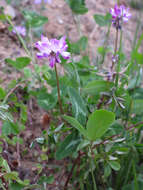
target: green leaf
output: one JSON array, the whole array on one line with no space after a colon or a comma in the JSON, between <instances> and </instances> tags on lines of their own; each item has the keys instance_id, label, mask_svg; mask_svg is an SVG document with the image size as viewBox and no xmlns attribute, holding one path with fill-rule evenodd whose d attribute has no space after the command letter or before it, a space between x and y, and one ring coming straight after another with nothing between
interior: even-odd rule
<instances>
[{"instance_id":1,"label":"green leaf","mask_svg":"<svg viewBox=\"0 0 143 190\"><path fill-rule=\"evenodd\" d=\"M45 183L48 184L52 184L54 181L54 176L52 175L50 176L46 177L48 176L41 176L38 182L38 184L42 184L41 185Z\"/></svg>"},{"instance_id":2,"label":"green leaf","mask_svg":"<svg viewBox=\"0 0 143 190\"><path fill-rule=\"evenodd\" d=\"M111 173L111 168L108 164L104 169L104 177L107 178Z\"/></svg>"},{"instance_id":3,"label":"green leaf","mask_svg":"<svg viewBox=\"0 0 143 190\"><path fill-rule=\"evenodd\" d=\"M5 121L2 126L2 135L16 134L18 134L20 130L19 131L19 127L18 124L8 121Z\"/></svg>"},{"instance_id":4,"label":"green leaf","mask_svg":"<svg viewBox=\"0 0 143 190\"><path fill-rule=\"evenodd\" d=\"M97 51L99 51L97 52L103 56L104 56L104 54L111 51L111 48L107 47L99 46L101 47L98 47Z\"/></svg>"},{"instance_id":5,"label":"green leaf","mask_svg":"<svg viewBox=\"0 0 143 190\"><path fill-rule=\"evenodd\" d=\"M6 95L6 94L5 90L1 87L0 88L0 100L3 100Z\"/></svg>"},{"instance_id":6,"label":"green leaf","mask_svg":"<svg viewBox=\"0 0 143 190\"><path fill-rule=\"evenodd\" d=\"M78 135L74 132L73 133L69 135L65 138L63 142L61 142L57 150L55 155L57 160L60 160L70 155L74 152L75 152L78 146L81 141Z\"/></svg>"},{"instance_id":7,"label":"green leaf","mask_svg":"<svg viewBox=\"0 0 143 190\"><path fill-rule=\"evenodd\" d=\"M14 182L10 184L9 187L10 190L22 190L24 186L17 183L18 182Z\"/></svg>"},{"instance_id":8,"label":"green leaf","mask_svg":"<svg viewBox=\"0 0 143 190\"><path fill-rule=\"evenodd\" d=\"M71 124L71 126L75 127L80 133L86 137L87 135L86 136L86 131L84 127L74 118L73 117L64 115L63 117L67 122Z\"/></svg>"},{"instance_id":9,"label":"green leaf","mask_svg":"<svg viewBox=\"0 0 143 190\"><path fill-rule=\"evenodd\" d=\"M13 118L11 114L10 113L5 111L6 110L0 110L0 119L4 120L5 121L9 120L9 121L13 122Z\"/></svg>"},{"instance_id":10,"label":"green leaf","mask_svg":"<svg viewBox=\"0 0 143 190\"><path fill-rule=\"evenodd\" d=\"M40 138L36 138L35 141L40 144L43 145L45 141L45 138L43 137L38 137Z\"/></svg>"},{"instance_id":11,"label":"green leaf","mask_svg":"<svg viewBox=\"0 0 143 190\"><path fill-rule=\"evenodd\" d=\"M81 51L85 51L87 47L88 43L88 38L86 36L82 36L78 41L69 45L70 49L71 52L76 54L80 54Z\"/></svg>"},{"instance_id":12,"label":"green leaf","mask_svg":"<svg viewBox=\"0 0 143 190\"><path fill-rule=\"evenodd\" d=\"M139 115L143 113L143 99L137 99L133 100L131 108L131 113L134 113Z\"/></svg>"},{"instance_id":13,"label":"green leaf","mask_svg":"<svg viewBox=\"0 0 143 190\"><path fill-rule=\"evenodd\" d=\"M88 38L86 36L82 36L78 42L80 45L80 50L85 51L87 47L88 43Z\"/></svg>"},{"instance_id":14,"label":"green leaf","mask_svg":"<svg viewBox=\"0 0 143 190\"><path fill-rule=\"evenodd\" d=\"M31 69L26 67L26 69L25 67L23 71L24 71L25 78L27 79L32 77L32 73Z\"/></svg>"},{"instance_id":15,"label":"green leaf","mask_svg":"<svg viewBox=\"0 0 143 190\"><path fill-rule=\"evenodd\" d=\"M4 159L3 158L2 165L5 169L6 171L7 172L11 172L10 168L6 160Z\"/></svg>"},{"instance_id":16,"label":"green leaf","mask_svg":"<svg viewBox=\"0 0 143 190\"><path fill-rule=\"evenodd\" d=\"M109 161L109 164L113 170L117 171L120 170L120 166L121 167L119 162L115 161Z\"/></svg>"},{"instance_id":17,"label":"green leaf","mask_svg":"<svg viewBox=\"0 0 143 190\"><path fill-rule=\"evenodd\" d=\"M84 14L88 12L88 10L85 6L85 0L75 0L77 1L73 0L66 0L66 1L69 5L72 10L75 14Z\"/></svg>"},{"instance_id":18,"label":"green leaf","mask_svg":"<svg viewBox=\"0 0 143 190\"><path fill-rule=\"evenodd\" d=\"M83 100L79 93L73 88L71 87L70 86L68 90L70 99L72 106L73 113L76 119L78 119L79 115L84 115L82 116L86 117L87 110Z\"/></svg>"},{"instance_id":19,"label":"green leaf","mask_svg":"<svg viewBox=\"0 0 143 190\"><path fill-rule=\"evenodd\" d=\"M134 59L135 60L137 64L143 64L143 54L140 53L136 51L135 50L132 54L132 59Z\"/></svg>"},{"instance_id":20,"label":"green leaf","mask_svg":"<svg viewBox=\"0 0 143 190\"><path fill-rule=\"evenodd\" d=\"M11 16L4 14L0 14L0 20L5 21L7 20L7 16L10 20Z\"/></svg>"},{"instance_id":21,"label":"green leaf","mask_svg":"<svg viewBox=\"0 0 143 190\"><path fill-rule=\"evenodd\" d=\"M90 141L91 140L96 140L102 137L103 135L108 129L113 122L114 122L115 118L115 114L112 112L105 110L98 110L94 112L89 116L89 118L87 124L87 135Z\"/></svg>"},{"instance_id":22,"label":"green leaf","mask_svg":"<svg viewBox=\"0 0 143 190\"><path fill-rule=\"evenodd\" d=\"M19 69L23 69L25 67L30 64L31 60L29 57L19 57L18 59L17 57L15 61L14 61L10 59L9 58L5 59L6 63L8 63L15 68L19 70Z\"/></svg>"},{"instance_id":23,"label":"green leaf","mask_svg":"<svg viewBox=\"0 0 143 190\"><path fill-rule=\"evenodd\" d=\"M111 89L114 85L114 83L109 81L99 80L95 80L90 82L83 88L83 92L90 95L100 95L101 92L110 92Z\"/></svg>"},{"instance_id":24,"label":"green leaf","mask_svg":"<svg viewBox=\"0 0 143 190\"><path fill-rule=\"evenodd\" d=\"M23 124L25 124L27 120L27 106L26 106L23 104L21 104L20 107L21 111L20 114L20 118Z\"/></svg>"},{"instance_id":25,"label":"green leaf","mask_svg":"<svg viewBox=\"0 0 143 190\"><path fill-rule=\"evenodd\" d=\"M40 107L47 111L53 109L57 103L57 93L55 93L49 94L44 91L45 92L41 91L40 91L37 96L37 102Z\"/></svg>"},{"instance_id":26,"label":"green leaf","mask_svg":"<svg viewBox=\"0 0 143 190\"><path fill-rule=\"evenodd\" d=\"M102 27L102 26L106 26L107 25L110 23L111 23L112 18L111 14L107 13L104 17L104 15L95 14L94 17L95 20L98 25Z\"/></svg>"},{"instance_id":27,"label":"green leaf","mask_svg":"<svg viewBox=\"0 0 143 190\"><path fill-rule=\"evenodd\" d=\"M44 16L42 16L33 11L24 10L23 13L24 16L27 22L27 23L31 25L31 27L39 27L43 25L48 22L48 18Z\"/></svg>"},{"instance_id":28,"label":"green leaf","mask_svg":"<svg viewBox=\"0 0 143 190\"><path fill-rule=\"evenodd\" d=\"M4 176L5 179L8 180L17 180L18 178L18 173L16 172L9 172L10 173L6 173Z\"/></svg>"},{"instance_id":29,"label":"green leaf","mask_svg":"<svg viewBox=\"0 0 143 190\"><path fill-rule=\"evenodd\" d=\"M40 185L37 185L37 184L32 184L32 185L22 185L16 182L14 182L9 185L9 188L10 190L30 190L31 189L31 190L38 189L39 190L39 189L42 189L42 187ZM26 186L26 187L25 186ZM25 188L24 187L25 187Z\"/></svg>"}]
</instances>

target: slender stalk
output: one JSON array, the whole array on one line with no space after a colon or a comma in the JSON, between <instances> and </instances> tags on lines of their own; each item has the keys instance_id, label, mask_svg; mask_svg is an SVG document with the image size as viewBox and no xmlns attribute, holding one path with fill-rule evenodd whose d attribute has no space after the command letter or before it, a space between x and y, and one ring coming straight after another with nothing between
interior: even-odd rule
<instances>
[{"instance_id":1,"label":"slender stalk","mask_svg":"<svg viewBox=\"0 0 143 190\"><path fill-rule=\"evenodd\" d=\"M118 31L119 31L117 27L116 32L116 38L115 43L114 56L116 54L118 46Z\"/></svg>"},{"instance_id":2,"label":"slender stalk","mask_svg":"<svg viewBox=\"0 0 143 190\"><path fill-rule=\"evenodd\" d=\"M136 46L137 38L139 31L141 23L141 18L140 20L141 16L141 14L139 11L139 14L137 18L137 22L136 29L133 42L132 47L132 52L134 50Z\"/></svg>"},{"instance_id":3,"label":"slender stalk","mask_svg":"<svg viewBox=\"0 0 143 190\"><path fill-rule=\"evenodd\" d=\"M119 29L117 27L116 29L116 37L115 42L114 55L115 56L117 52L118 44L118 35L119 31L118 33ZM114 62L112 61L111 71L112 71L114 66Z\"/></svg>"},{"instance_id":4,"label":"slender stalk","mask_svg":"<svg viewBox=\"0 0 143 190\"><path fill-rule=\"evenodd\" d=\"M92 153L93 155L92 150L92 143L89 149L91 153L90 163L91 171L92 178L94 187L94 190L98 190L97 189L96 183L93 170L92 165Z\"/></svg>"},{"instance_id":5,"label":"slender stalk","mask_svg":"<svg viewBox=\"0 0 143 190\"><path fill-rule=\"evenodd\" d=\"M18 165L21 166L21 162L20 151L20 144L21 143L17 142L16 147L17 151L17 155ZM17 136L18 140L20 136L20 135L19 133Z\"/></svg>"},{"instance_id":6,"label":"slender stalk","mask_svg":"<svg viewBox=\"0 0 143 190\"><path fill-rule=\"evenodd\" d=\"M114 55L115 56L117 51L118 45L118 33L119 27L118 29L119 24L119 21L118 21L116 29L116 37L115 42ZM112 61L111 71L112 71L114 66L114 62ZM118 1L120 0L117 0L117 2L118 6L120 2Z\"/></svg>"},{"instance_id":7,"label":"slender stalk","mask_svg":"<svg viewBox=\"0 0 143 190\"><path fill-rule=\"evenodd\" d=\"M33 63L36 63L34 52L33 41L33 37L31 24L29 24L29 38L30 42L31 52Z\"/></svg>"},{"instance_id":8,"label":"slender stalk","mask_svg":"<svg viewBox=\"0 0 143 190\"><path fill-rule=\"evenodd\" d=\"M0 184L0 186L3 190L7 190L6 189L3 185L4 184Z\"/></svg>"},{"instance_id":9,"label":"slender stalk","mask_svg":"<svg viewBox=\"0 0 143 190\"><path fill-rule=\"evenodd\" d=\"M80 25L80 16L72 13L73 19L77 29L77 31L79 35L80 38L82 35L82 33Z\"/></svg>"},{"instance_id":10,"label":"slender stalk","mask_svg":"<svg viewBox=\"0 0 143 190\"><path fill-rule=\"evenodd\" d=\"M64 113L63 110L61 101L60 92L59 81L57 69L56 63L55 66L56 78L57 84L58 98L61 115L62 114Z\"/></svg>"},{"instance_id":11,"label":"slender stalk","mask_svg":"<svg viewBox=\"0 0 143 190\"><path fill-rule=\"evenodd\" d=\"M136 167L134 159L132 159L132 164L134 176L134 188L135 190L139 190L139 188L137 178Z\"/></svg>"},{"instance_id":12,"label":"slender stalk","mask_svg":"<svg viewBox=\"0 0 143 190\"><path fill-rule=\"evenodd\" d=\"M91 163L91 170L92 178L94 186L94 190L97 190L96 184L93 171L92 166L92 161Z\"/></svg>"},{"instance_id":13,"label":"slender stalk","mask_svg":"<svg viewBox=\"0 0 143 190\"><path fill-rule=\"evenodd\" d=\"M22 83L20 83L18 84L8 92L3 101L3 104L5 104L9 97L16 89L22 85Z\"/></svg>"},{"instance_id":14,"label":"slender stalk","mask_svg":"<svg viewBox=\"0 0 143 190\"><path fill-rule=\"evenodd\" d=\"M67 190L67 187L71 177L72 177L73 171L75 167L78 163L81 155L80 156L80 152L78 156L75 160L74 159L73 165L69 174L66 181L64 186L64 190Z\"/></svg>"},{"instance_id":15,"label":"slender stalk","mask_svg":"<svg viewBox=\"0 0 143 190\"><path fill-rule=\"evenodd\" d=\"M116 88L118 88L119 75L120 69L120 64L121 66L120 61L120 60L119 58L116 70L117 73L115 83ZM119 56L122 50L122 44L123 32L124 31L120 30L120 38L119 42L120 40L119 54Z\"/></svg>"},{"instance_id":16,"label":"slender stalk","mask_svg":"<svg viewBox=\"0 0 143 190\"><path fill-rule=\"evenodd\" d=\"M109 143L109 139L110 140L121 137L123 134L124 133L118 133L120 134L113 135L105 139L98 144L97 144L92 147L92 149L96 149L94 148L101 146L99 145L104 145ZM134 124L126 128L125 127L125 131L130 131L139 126L139 125L143 125L143 121L141 122L136 123L138 124ZM85 153L81 154L84 155L84 154Z\"/></svg>"},{"instance_id":17,"label":"slender stalk","mask_svg":"<svg viewBox=\"0 0 143 190\"><path fill-rule=\"evenodd\" d=\"M108 40L110 32L111 26L111 22L108 26L108 30L107 31L105 40L103 45L105 49L104 53L103 54L102 61L101 59L101 64L103 64L107 53L106 51L107 47L108 43L107 45L108 41Z\"/></svg>"},{"instance_id":18,"label":"slender stalk","mask_svg":"<svg viewBox=\"0 0 143 190\"><path fill-rule=\"evenodd\" d=\"M15 27L11 20L10 20L8 16L6 16L6 18L9 24L14 28L17 35L25 51L30 58L31 56L31 54L26 46L26 45L23 39L20 34L16 31Z\"/></svg>"}]
</instances>

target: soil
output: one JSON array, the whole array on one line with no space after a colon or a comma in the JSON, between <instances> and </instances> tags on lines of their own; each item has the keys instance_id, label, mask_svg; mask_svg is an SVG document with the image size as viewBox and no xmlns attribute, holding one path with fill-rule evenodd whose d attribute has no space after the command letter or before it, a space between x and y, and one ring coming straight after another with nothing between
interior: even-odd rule
<instances>
[{"instance_id":1,"label":"soil","mask_svg":"<svg viewBox=\"0 0 143 190\"><path fill-rule=\"evenodd\" d=\"M42 14L48 17L49 20L44 29L46 35L50 38L55 38L64 35L68 36L72 42L76 42L81 35L87 36L89 40L88 52L90 52L90 58L91 64L95 63L96 58L98 54L97 49L98 47L103 45L105 33L107 32L107 27L99 27L95 22L93 16L95 14L104 14L109 11L110 8L113 7L116 1L114 0L86 0L86 5L89 10L87 14L78 17L73 15L70 9L64 0L53 0L51 4L45 4L45 9ZM15 148L11 147L7 149L4 156L9 159L9 164L10 162L12 167L18 171L21 178L22 179L28 178L34 181L38 177L36 164L38 163L37 156L41 151L37 146L32 152L29 147L32 141L41 134L42 124L42 119L45 113L43 110L38 107L36 102L33 98L28 104L28 120L27 124L26 129L21 135L24 140L24 144L19 146L21 151L26 149L27 153L25 156L21 155L20 162L20 166L15 166L12 161L17 160L17 156ZM13 58L26 55L17 38L17 37L12 34L8 30L8 25L0 22L0 84L6 89L11 80L20 78L21 74L14 70L10 70L7 66L5 62L5 58ZM52 185L47 185L47 190L61 190L64 183L67 178L66 165L66 160L57 162L50 160L42 164L46 166L43 171L48 175L54 174L56 182ZM133 38L135 31L139 13L138 11L130 7L130 11L132 14L131 20L126 24L124 25L123 30L124 50L128 56L131 51L133 42ZM22 22L22 18L19 14L19 10L11 5L9 9L4 0L1 0L0 5L5 7L8 12L10 11L14 19L14 23L18 24ZM26 0L22 2L22 7L27 8L25 7L31 6L35 11L40 9L39 5L36 5L31 1ZM113 47L114 42L115 38L115 29L112 27L110 36L108 42L109 46ZM129 1L122 1L123 3L125 2L127 6L130 6ZM55 167L60 168L60 172L56 173ZM143 24L139 32L140 34L143 29ZM77 21L81 21L78 27L77 25ZM111 57L110 53L107 58ZM108 60L106 60L107 66L108 64Z\"/></svg>"}]
</instances>

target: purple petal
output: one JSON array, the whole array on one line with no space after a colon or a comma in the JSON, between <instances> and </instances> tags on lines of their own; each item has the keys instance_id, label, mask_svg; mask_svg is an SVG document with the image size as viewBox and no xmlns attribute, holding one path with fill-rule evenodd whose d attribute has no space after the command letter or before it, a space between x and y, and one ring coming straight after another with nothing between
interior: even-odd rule
<instances>
[{"instance_id":1,"label":"purple petal","mask_svg":"<svg viewBox=\"0 0 143 190\"><path fill-rule=\"evenodd\" d=\"M56 62L55 56L52 56L52 54L49 58L49 63L50 61L49 66L52 68L55 66Z\"/></svg>"},{"instance_id":2,"label":"purple petal","mask_svg":"<svg viewBox=\"0 0 143 190\"><path fill-rule=\"evenodd\" d=\"M16 26L12 31L15 35L16 33L16 32L23 36L26 36L26 28L23 26Z\"/></svg>"},{"instance_id":3,"label":"purple petal","mask_svg":"<svg viewBox=\"0 0 143 190\"><path fill-rule=\"evenodd\" d=\"M56 56L56 61L57 63L61 63L60 56L59 58L59 53L57 53Z\"/></svg>"},{"instance_id":4,"label":"purple petal","mask_svg":"<svg viewBox=\"0 0 143 190\"><path fill-rule=\"evenodd\" d=\"M44 0L45 3L51 4L52 2L52 0Z\"/></svg>"},{"instance_id":5,"label":"purple petal","mask_svg":"<svg viewBox=\"0 0 143 190\"><path fill-rule=\"evenodd\" d=\"M64 59L69 59L70 57L70 53L68 52L62 52L61 54Z\"/></svg>"},{"instance_id":6,"label":"purple petal","mask_svg":"<svg viewBox=\"0 0 143 190\"><path fill-rule=\"evenodd\" d=\"M37 58L41 59L44 58L43 53L37 53Z\"/></svg>"},{"instance_id":7,"label":"purple petal","mask_svg":"<svg viewBox=\"0 0 143 190\"><path fill-rule=\"evenodd\" d=\"M41 0L35 0L34 2L35 4L39 4L43 1Z\"/></svg>"}]
</instances>

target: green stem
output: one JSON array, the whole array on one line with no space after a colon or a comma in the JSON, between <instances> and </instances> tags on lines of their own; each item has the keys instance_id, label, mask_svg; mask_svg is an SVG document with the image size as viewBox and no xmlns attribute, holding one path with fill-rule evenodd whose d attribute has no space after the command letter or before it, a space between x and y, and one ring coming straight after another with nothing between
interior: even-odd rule
<instances>
[{"instance_id":1,"label":"green stem","mask_svg":"<svg viewBox=\"0 0 143 190\"><path fill-rule=\"evenodd\" d=\"M117 27L116 29L116 37L115 42L114 55L115 56L117 52L118 44L118 31L119 31ZM111 70L113 70L114 64L113 60L112 63Z\"/></svg>"},{"instance_id":2,"label":"green stem","mask_svg":"<svg viewBox=\"0 0 143 190\"><path fill-rule=\"evenodd\" d=\"M60 93L59 80L58 76L57 67L55 63L55 69L56 77L57 85L58 97L59 105L61 114L65 113L63 111L61 100Z\"/></svg>"},{"instance_id":3,"label":"green stem","mask_svg":"<svg viewBox=\"0 0 143 190\"><path fill-rule=\"evenodd\" d=\"M36 63L34 52L33 41L33 37L31 24L29 24L29 37L30 41L31 51L33 62L34 63Z\"/></svg>"},{"instance_id":4,"label":"green stem","mask_svg":"<svg viewBox=\"0 0 143 190\"><path fill-rule=\"evenodd\" d=\"M0 186L3 190L7 190L6 189L3 185L4 184L0 184Z\"/></svg>"},{"instance_id":5,"label":"green stem","mask_svg":"<svg viewBox=\"0 0 143 190\"><path fill-rule=\"evenodd\" d=\"M115 56L117 51L118 45L118 31L119 31L117 27L116 32L116 38L115 43L114 56Z\"/></svg>"},{"instance_id":6,"label":"green stem","mask_svg":"<svg viewBox=\"0 0 143 190\"><path fill-rule=\"evenodd\" d=\"M134 190L139 190L138 181L137 180L136 167L134 159L132 159L133 170L134 176Z\"/></svg>"},{"instance_id":7,"label":"green stem","mask_svg":"<svg viewBox=\"0 0 143 190\"><path fill-rule=\"evenodd\" d=\"M120 65L120 58L119 58L116 70L117 74L116 75L115 85L117 89L118 87L119 75L121 63ZM120 41L119 54L119 56L122 50L122 40L123 32L121 29L120 34Z\"/></svg>"},{"instance_id":8,"label":"green stem","mask_svg":"<svg viewBox=\"0 0 143 190\"><path fill-rule=\"evenodd\" d=\"M93 170L92 165L92 144L90 147L91 156L90 161L91 173L94 187L94 190L98 190L97 189L96 183Z\"/></svg>"},{"instance_id":9,"label":"green stem","mask_svg":"<svg viewBox=\"0 0 143 190\"><path fill-rule=\"evenodd\" d=\"M77 31L79 35L80 38L82 35L82 33L80 23L80 16L75 14L73 14L73 18L77 29Z\"/></svg>"},{"instance_id":10,"label":"green stem","mask_svg":"<svg viewBox=\"0 0 143 190\"><path fill-rule=\"evenodd\" d=\"M141 18L140 20L141 16L141 13L139 13L137 20L136 30L135 33L132 47L132 50L133 52L136 46L137 38L139 31L139 30L141 23Z\"/></svg>"},{"instance_id":11,"label":"green stem","mask_svg":"<svg viewBox=\"0 0 143 190\"><path fill-rule=\"evenodd\" d=\"M110 32L111 26L111 22L108 26L108 31L107 29L106 37L104 42L104 46L103 44L105 50L103 54L102 61L101 59L101 64L103 64L107 53L106 48L107 50L107 44Z\"/></svg>"},{"instance_id":12,"label":"green stem","mask_svg":"<svg viewBox=\"0 0 143 190\"><path fill-rule=\"evenodd\" d=\"M6 19L8 22L12 27L15 31L24 49L26 53L30 58L31 56L31 54L26 46L26 45L23 39L20 34L19 34L15 28L14 24L12 22L8 16L6 16Z\"/></svg>"}]
</instances>

